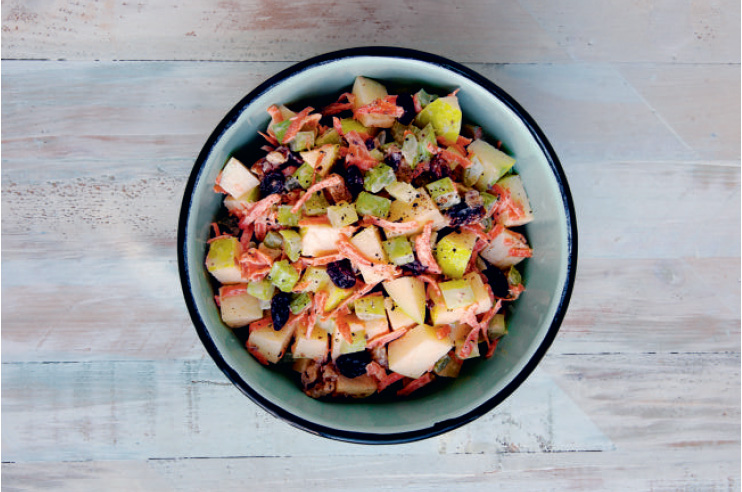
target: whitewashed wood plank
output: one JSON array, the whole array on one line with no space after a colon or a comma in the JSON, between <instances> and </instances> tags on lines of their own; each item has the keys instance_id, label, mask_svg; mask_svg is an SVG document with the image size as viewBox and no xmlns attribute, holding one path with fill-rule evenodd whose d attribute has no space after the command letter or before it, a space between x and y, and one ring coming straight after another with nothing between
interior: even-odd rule
<instances>
[{"instance_id":1,"label":"whitewashed wood plank","mask_svg":"<svg viewBox=\"0 0 742 492\"><path fill-rule=\"evenodd\" d=\"M39 3L7 0L3 3L2 42L3 56L7 58L40 58L78 60L111 60L174 59L199 60L296 61L328 51L357 46L403 46L435 52L462 61L499 62L503 61L524 62L566 60L566 53L516 1L493 3L481 0L429 3L382 1L370 5L354 2L321 2L306 0L295 1L285 5L261 1L228 1L211 4L154 1L126 2L109 2L56 0Z\"/></svg>"},{"instance_id":2,"label":"whitewashed wood plank","mask_svg":"<svg viewBox=\"0 0 742 492\"><path fill-rule=\"evenodd\" d=\"M134 461L104 461L53 463L2 463L3 488L9 491L47 491L52 484L58 489L72 492L110 490L200 491L212 488L216 482L222 491L303 491L312 490L335 491L434 491L470 491L474 488L507 491L539 490L545 492L571 490L613 491L638 490L668 491L687 490L734 492L740 489L739 466L729 460L729 448L709 448L703 455L687 449L673 449L658 455L648 451L625 453L533 453L489 455L382 455L360 459L356 456L278 457Z\"/></svg>"},{"instance_id":3,"label":"whitewashed wood plank","mask_svg":"<svg viewBox=\"0 0 742 492\"><path fill-rule=\"evenodd\" d=\"M185 457L257 456L370 455L402 452L406 454L589 451L596 452L614 449L612 443L545 373L536 373L506 402L489 414L475 422L441 437L404 445L369 446L355 445L324 439L296 429L276 419L256 406L234 388L210 360L149 362L90 362L47 364L3 364L3 410L4 417L3 461L72 461L98 459L139 459Z\"/></svg>"},{"instance_id":4,"label":"whitewashed wood plank","mask_svg":"<svg viewBox=\"0 0 742 492\"><path fill-rule=\"evenodd\" d=\"M575 59L597 62L604 61L635 61L680 63L693 62L739 63L740 57L739 29L740 3L735 0L695 0L683 2L668 0L641 0L628 3L620 0L593 2L573 2L541 0L520 0L520 4L524 6L547 32Z\"/></svg>"}]
</instances>

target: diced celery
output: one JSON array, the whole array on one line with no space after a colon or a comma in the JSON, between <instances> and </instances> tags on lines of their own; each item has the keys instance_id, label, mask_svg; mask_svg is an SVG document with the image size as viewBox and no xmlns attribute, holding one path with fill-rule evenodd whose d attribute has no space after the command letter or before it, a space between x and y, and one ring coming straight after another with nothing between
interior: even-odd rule
<instances>
[{"instance_id":1,"label":"diced celery","mask_svg":"<svg viewBox=\"0 0 742 492\"><path fill-rule=\"evenodd\" d=\"M460 279L456 280L452 280L439 283L439 287L442 293L447 308L450 309L464 308L469 306L475 302L475 297L473 289L469 281L464 279Z\"/></svg>"},{"instance_id":2,"label":"diced celery","mask_svg":"<svg viewBox=\"0 0 742 492\"><path fill-rule=\"evenodd\" d=\"M395 143L402 145L405 137L404 133L409 130L411 130L409 126L402 125L402 124L395 120L393 125L390 130L392 138L393 138Z\"/></svg>"},{"instance_id":3,"label":"diced celery","mask_svg":"<svg viewBox=\"0 0 742 492\"><path fill-rule=\"evenodd\" d=\"M388 193L394 198L406 203L412 203L418 196L418 191L410 184L403 181L396 181L385 188Z\"/></svg>"},{"instance_id":4,"label":"diced celery","mask_svg":"<svg viewBox=\"0 0 742 492\"><path fill-rule=\"evenodd\" d=\"M316 139L315 144L318 148L319 147L326 144L340 144L341 142L339 134L335 128L330 128L324 133Z\"/></svg>"},{"instance_id":5,"label":"diced celery","mask_svg":"<svg viewBox=\"0 0 742 492\"><path fill-rule=\"evenodd\" d=\"M426 185L431 197L438 207L442 209L449 208L460 203L461 199L455 184L450 177L446 177Z\"/></svg>"},{"instance_id":6,"label":"diced celery","mask_svg":"<svg viewBox=\"0 0 742 492\"><path fill-rule=\"evenodd\" d=\"M324 195L323 191L321 190L310 196L303 206L303 210L305 215L310 216L317 216L326 214L327 210L330 205Z\"/></svg>"},{"instance_id":7,"label":"diced celery","mask_svg":"<svg viewBox=\"0 0 742 492\"><path fill-rule=\"evenodd\" d=\"M358 216L371 215L380 218L385 218L389 215L389 211L391 206L391 200L364 191L359 194L355 205Z\"/></svg>"},{"instance_id":8,"label":"diced celery","mask_svg":"<svg viewBox=\"0 0 742 492\"><path fill-rule=\"evenodd\" d=\"M508 272L507 277L509 285L516 286L522 284L522 277L519 271L514 267L516 266L511 266Z\"/></svg>"},{"instance_id":9,"label":"diced celery","mask_svg":"<svg viewBox=\"0 0 742 492\"><path fill-rule=\"evenodd\" d=\"M396 182L396 176L393 169L385 164L381 163L366 172L364 179L364 189L369 192L373 193L377 193L386 187L386 186Z\"/></svg>"},{"instance_id":10,"label":"diced celery","mask_svg":"<svg viewBox=\"0 0 742 492\"><path fill-rule=\"evenodd\" d=\"M421 108L425 108L431 102L438 98L438 96L434 94L428 94L424 89L420 89L416 94L416 97Z\"/></svg>"},{"instance_id":11,"label":"diced celery","mask_svg":"<svg viewBox=\"0 0 742 492\"><path fill-rule=\"evenodd\" d=\"M255 281L248 283L247 288L247 293L260 300L266 301L270 300L273 296L275 291L275 287L269 280L265 279L260 281Z\"/></svg>"},{"instance_id":12,"label":"diced celery","mask_svg":"<svg viewBox=\"0 0 742 492\"><path fill-rule=\"evenodd\" d=\"M390 260L396 265L403 265L411 262L415 260L415 258L411 244L405 236L397 236L382 243L383 248Z\"/></svg>"},{"instance_id":13,"label":"diced celery","mask_svg":"<svg viewBox=\"0 0 742 492\"><path fill-rule=\"evenodd\" d=\"M324 288L331 281L329 276L326 272L326 267L310 266L305 270L301 280L302 285L306 285L303 290L303 292L311 291L312 292L316 292Z\"/></svg>"},{"instance_id":14,"label":"diced celery","mask_svg":"<svg viewBox=\"0 0 742 492\"><path fill-rule=\"evenodd\" d=\"M313 131L299 131L289 144L290 149L295 152L303 151L310 149L314 146L315 135Z\"/></svg>"},{"instance_id":15,"label":"diced celery","mask_svg":"<svg viewBox=\"0 0 742 492\"><path fill-rule=\"evenodd\" d=\"M410 167L414 168L419 161L419 148L418 141L414 134L410 133L405 136L403 142L401 151L404 158L406 162Z\"/></svg>"},{"instance_id":16,"label":"diced celery","mask_svg":"<svg viewBox=\"0 0 742 492\"><path fill-rule=\"evenodd\" d=\"M283 250L292 262L297 261L301 254L301 249L302 241L299 233L290 229L284 229L279 231L282 239Z\"/></svg>"},{"instance_id":17,"label":"diced celery","mask_svg":"<svg viewBox=\"0 0 742 492\"><path fill-rule=\"evenodd\" d=\"M309 164L305 162L294 172L292 176L296 178L303 189L306 189L310 187L312 183L312 178L314 174L314 170Z\"/></svg>"},{"instance_id":18,"label":"diced celery","mask_svg":"<svg viewBox=\"0 0 742 492\"><path fill-rule=\"evenodd\" d=\"M480 195L482 197L484 209L489 212L494 205L499 201L499 197L491 194L487 192L481 192Z\"/></svg>"},{"instance_id":19,"label":"diced celery","mask_svg":"<svg viewBox=\"0 0 742 492\"><path fill-rule=\"evenodd\" d=\"M283 240L280 234L276 231L268 231L263 242L267 248L277 249L282 247Z\"/></svg>"},{"instance_id":20,"label":"diced celery","mask_svg":"<svg viewBox=\"0 0 742 492\"><path fill-rule=\"evenodd\" d=\"M287 118L286 120L273 124L271 128L277 139L279 143L283 143L283 138L291 123Z\"/></svg>"},{"instance_id":21,"label":"diced celery","mask_svg":"<svg viewBox=\"0 0 742 492\"><path fill-rule=\"evenodd\" d=\"M327 214L333 228L339 228L353 224L359 220L355 207L347 202L343 201L327 208Z\"/></svg>"},{"instance_id":22,"label":"diced celery","mask_svg":"<svg viewBox=\"0 0 742 492\"><path fill-rule=\"evenodd\" d=\"M291 212L292 206L288 205L281 205L278 209L278 213L277 218L278 222L281 226L290 227L297 227L300 219L300 214L296 214Z\"/></svg>"},{"instance_id":23,"label":"diced celery","mask_svg":"<svg viewBox=\"0 0 742 492\"><path fill-rule=\"evenodd\" d=\"M429 122L424 128L417 131L418 144L419 148L418 153L419 153L419 162L430 160L431 154L428 145L437 146L436 136L435 131L432 125Z\"/></svg>"},{"instance_id":24,"label":"diced celery","mask_svg":"<svg viewBox=\"0 0 742 492\"><path fill-rule=\"evenodd\" d=\"M505 320L505 314L495 314L489 323L487 330L487 337L492 341L498 338L507 334L508 332Z\"/></svg>"},{"instance_id":25,"label":"diced celery","mask_svg":"<svg viewBox=\"0 0 742 492\"><path fill-rule=\"evenodd\" d=\"M296 315L302 312L305 308L311 304L312 300L311 296L309 294L302 292L304 293L295 294L292 299L290 303L289 307L292 313Z\"/></svg>"},{"instance_id":26,"label":"diced celery","mask_svg":"<svg viewBox=\"0 0 742 492\"><path fill-rule=\"evenodd\" d=\"M350 131L355 131L361 134L371 135L373 131L356 120L352 118L346 118L340 120L341 130L342 128L343 133L347 133Z\"/></svg>"},{"instance_id":27,"label":"diced celery","mask_svg":"<svg viewBox=\"0 0 742 492\"><path fill-rule=\"evenodd\" d=\"M269 274L269 277L272 283L283 292L290 292L299 279L299 272L286 260L282 260L274 263Z\"/></svg>"},{"instance_id":28,"label":"diced celery","mask_svg":"<svg viewBox=\"0 0 742 492\"><path fill-rule=\"evenodd\" d=\"M354 301L354 307L356 316L360 319L365 321L377 319L386 317L386 313L384 305L384 296L377 294L363 297Z\"/></svg>"},{"instance_id":29,"label":"diced celery","mask_svg":"<svg viewBox=\"0 0 742 492\"><path fill-rule=\"evenodd\" d=\"M463 363L463 361L454 355L449 353L437 361L433 370L435 374L441 377L447 377L454 378L458 376Z\"/></svg>"}]
</instances>

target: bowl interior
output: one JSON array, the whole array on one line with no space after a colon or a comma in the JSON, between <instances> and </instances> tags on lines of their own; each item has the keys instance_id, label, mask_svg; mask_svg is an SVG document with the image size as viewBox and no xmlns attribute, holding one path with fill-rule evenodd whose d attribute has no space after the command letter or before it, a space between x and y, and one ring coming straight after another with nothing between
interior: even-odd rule
<instances>
[{"instance_id":1,"label":"bowl interior","mask_svg":"<svg viewBox=\"0 0 742 492\"><path fill-rule=\"evenodd\" d=\"M190 189L185 198L181 248L186 296L202 339L217 363L234 382L251 396L259 395L258 402L268 410L302 427L333 437L357 440L390 440L403 435L428 435L462 424L498 403L526 377L551 341L558 327L552 324L559 311L565 309L573 251L569 212L553 163L546 157L537 137L510 104L499 99L455 67L403 57L369 55L345 57L298 69L281 81L264 85L241 103L211 138L200 158L200 168L195 170ZM266 109L269 105L311 100L319 96L333 98L349 90L357 74L381 80L391 87L400 86L444 94L460 88L458 95L465 120L481 125L489 142L501 140L516 158L515 170L522 176L536 219L525 227L525 232L534 250L534 257L521 264L526 288L509 319L509 334L501 340L494 358L467 365L458 379L450 381L444 389L406 400L375 402L325 402L309 398L284 374L264 367L248 354L231 330L222 323L213 299L214 291L203 266L211 221L222 203L221 196L211 191L217 174L230 155L237 152L245 154L264 143L257 132L267 126L269 119Z\"/></svg>"}]
</instances>

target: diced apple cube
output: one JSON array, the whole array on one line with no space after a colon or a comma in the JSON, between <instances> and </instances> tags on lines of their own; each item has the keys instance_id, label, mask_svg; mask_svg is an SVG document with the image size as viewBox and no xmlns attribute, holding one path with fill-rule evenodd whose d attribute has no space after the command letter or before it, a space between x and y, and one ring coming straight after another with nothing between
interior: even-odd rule
<instances>
[{"instance_id":1,"label":"diced apple cube","mask_svg":"<svg viewBox=\"0 0 742 492\"><path fill-rule=\"evenodd\" d=\"M448 220L443 216L426 191L421 188L417 189L416 198L410 203L400 200L394 200L391 204L388 220L392 222L398 222L405 223L415 221L418 223L419 227L415 229L399 232L385 231L387 238L402 235L410 236L418 233L422 231L425 223L432 222L433 229L440 229L448 224Z\"/></svg>"},{"instance_id":2,"label":"diced apple cube","mask_svg":"<svg viewBox=\"0 0 742 492\"><path fill-rule=\"evenodd\" d=\"M422 324L425 322L426 306L426 302L425 287L423 281L415 277L409 276L405 276L389 281L383 282L383 286L393 301L404 313L418 324Z\"/></svg>"},{"instance_id":3,"label":"diced apple cube","mask_svg":"<svg viewBox=\"0 0 742 492\"><path fill-rule=\"evenodd\" d=\"M303 256L315 257L333 254L338 252L336 244L341 238L341 230L324 224L302 226L300 230L302 241L301 250Z\"/></svg>"},{"instance_id":4,"label":"diced apple cube","mask_svg":"<svg viewBox=\"0 0 742 492\"><path fill-rule=\"evenodd\" d=\"M259 186L260 182L245 165L235 158L231 157L221 172L218 183L221 188L235 198L239 198Z\"/></svg>"},{"instance_id":5,"label":"diced apple cube","mask_svg":"<svg viewBox=\"0 0 742 492\"><path fill-rule=\"evenodd\" d=\"M511 255L511 250L520 251L530 248L522 235L503 227L502 232L492 239L487 247L480 252L480 256L496 267L504 269L519 263L524 259L524 256L515 255Z\"/></svg>"},{"instance_id":6,"label":"diced apple cube","mask_svg":"<svg viewBox=\"0 0 742 492\"><path fill-rule=\"evenodd\" d=\"M326 144L318 148L308 151L301 152L300 154L305 163L309 164L317 173L318 177L324 177L327 175L334 164L338 156L339 145L331 144Z\"/></svg>"},{"instance_id":7,"label":"diced apple cube","mask_svg":"<svg viewBox=\"0 0 742 492\"><path fill-rule=\"evenodd\" d=\"M352 90L354 96L354 109L364 106L371 103L376 100L386 97L388 94L386 88L378 82L358 75L355 80ZM388 128L392 126L395 120L394 116L368 113L358 115L358 121L366 127L377 127Z\"/></svg>"},{"instance_id":8,"label":"diced apple cube","mask_svg":"<svg viewBox=\"0 0 742 492\"><path fill-rule=\"evenodd\" d=\"M329 337L327 332L321 329L313 329L309 337L306 336L307 328L306 323L300 323L294 336L294 342L292 348L292 354L294 358L306 358L321 361L326 357L329 349Z\"/></svg>"},{"instance_id":9,"label":"diced apple cube","mask_svg":"<svg viewBox=\"0 0 742 492\"><path fill-rule=\"evenodd\" d=\"M388 259L382 245L381 238L377 227L370 226L365 228L354 236L350 241L365 257L372 261L379 262L388 263ZM365 283L370 284L383 280L383 276L375 272L370 266L359 265L359 269L363 277Z\"/></svg>"},{"instance_id":10,"label":"diced apple cube","mask_svg":"<svg viewBox=\"0 0 742 492\"><path fill-rule=\"evenodd\" d=\"M390 370L408 377L416 379L423 375L427 371L431 370L434 364L452 348L453 344L448 337L438 338L433 327L426 325L419 325L406 333L400 338L389 343L388 348L388 358Z\"/></svg>"},{"instance_id":11,"label":"diced apple cube","mask_svg":"<svg viewBox=\"0 0 742 492\"><path fill-rule=\"evenodd\" d=\"M498 221L507 227L511 227L523 225L531 222L534 218L530 203L523 185L522 180L519 175L510 175L499 180L497 184L509 192L510 199L512 203L513 207L505 207L498 217Z\"/></svg>"},{"instance_id":12,"label":"diced apple cube","mask_svg":"<svg viewBox=\"0 0 742 492\"><path fill-rule=\"evenodd\" d=\"M263 312L260 306L260 300L245 292L238 294L226 294L230 289L224 287L220 287L219 292L221 318L226 325L235 328L244 326L263 317Z\"/></svg>"},{"instance_id":13,"label":"diced apple cube","mask_svg":"<svg viewBox=\"0 0 742 492\"><path fill-rule=\"evenodd\" d=\"M281 360L293 336L296 324L286 324L281 330L275 331L272 324L267 325L253 330L248 337L247 344L248 348L256 351L264 357L268 362L275 363Z\"/></svg>"},{"instance_id":14,"label":"diced apple cube","mask_svg":"<svg viewBox=\"0 0 742 492\"><path fill-rule=\"evenodd\" d=\"M453 232L440 239L437 244L435 256L437 261L445 275L452 278L461 278L465 272L472 254L474 245L477 241L477 237L474 233L468 232Z\"/></svg>"},{"instance_id":15,"label":"diced apple cube","mask_svg":"<svg viewBox=\"0 0 742 492\"><path fill-rule=\"evenodd\" d=\"M355 319L351 317L348 322L351 330L351 332L361 331L365 332L366 339L370 340L378 336L389 332L389 325L386 317L370 320L363 320L356 318Z\"/></svg>"},{"instance_id":16,"label":"diced apple cube","mask_svg":"<svg viewBox=\"0 0 742 492\"><path fill-rule=\"evenodd\" d=\"M391 298L385 298L385 307L390 325L392 330L407 328L416 324L415 320L406 315L396 304Z\"/></svg>"},{"instance_id":17,"label":"diced apple cube","mask_svg":"<svg viewBox=\"0 0 742 492\"><path fill-rule=\"evenodd\" d=\"M483 168L482 174L474 186L481 191L486 191L501 178L504 174L510 170L515 162L515 159L494 147L486 141L477 139L468 145L467 149L471 159L477 159L481 164Z\"/></svg>"},{"instance_id":18,"label":"diced apple cube","mask_svg":"<svg viewBox=\"0 0 742 492\"><path fill-rule=\"evenodd\" d=\"M210 244L205 263L208 271L222 284L239 283L245 282L238 260L241 253L241 248L238 238L231 236L225 236L213 240Z\"/></svg>"},{"instance_id":19,"label":"diced apple cube","mask_svg":"<svg viewBox=\"0 0 742 492\"><path fill-rule=\"evenodd\" d=\"M463 307L452 309L447 308L446 304L444 299L431 289L430 292L430 297L433 302L433 306L431 309L431 320L435 326L447 324L452 324L460 322L467 308ZM478 273L474 272L464 276L463 279L469 282L474 293L474 298L478 306L474 314L480 314L485 312L492 308L492 303L483 281Z\"/></svg>"},{"instance_id":20,"label":"diced apple cube","mask_svg":"<svg viewBox=\"0 0 742 492\"><path fill-rule=\"evenodd\" d=\"M351 328L351 341L350 343L341 335L339 330L336 326L333 332L331 340L331 357L334 360L341 355L358 352L365 350L366 344L366 335L363 329L363 325L359 323L355 323ZM353 328L361 327L361 329L357 331L352 331Z\"/></svg>"},{"instance_id":21,"label":"diced apple cube","mask_svg":"<svg viewBox=\"0 0 742 492\"><path fill-rule=\"evenodd\" d=\"M377 390L377 384L375 379L368 375L363 374L354 378L348 378L342 375L338 375L335 388L333 395L338 396L347 396L355 398L363 398L373 395Z\"/></svg>"}]
</instances>

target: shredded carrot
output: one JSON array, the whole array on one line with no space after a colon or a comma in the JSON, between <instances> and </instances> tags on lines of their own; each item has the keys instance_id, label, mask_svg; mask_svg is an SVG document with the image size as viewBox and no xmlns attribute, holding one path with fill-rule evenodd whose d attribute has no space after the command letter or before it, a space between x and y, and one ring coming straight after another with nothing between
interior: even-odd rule
<instances>
[{"instance_id":1,"label":"shredded carrot","mask_svg":"<svg viewBox=\"0 0 742 492\"><path fill-rule=\"evenodd\" d=\"M436 328L436 337L438 340L442 340L450 335L451 331L451 326L449 325L442 325Z\"/></svg>"},{"instance_id":2,"label":"shredded carrot","mask_svg":"<svg viewBox=\"0 0 742 492\"><path fill-rule=\"evenodd\" d=\"M348 110L352 110L355 98L355 96L351 93L345 93L341 94L335 103L332 103L321 110L321 113L326 116L337 114L344 111ZM343 100L348 102L342 102Z\"/></svg>"},{"instance_id":3,"label":"shredded carrot","mask_svg":"<svg viewBox=\"0 0 742 492\"><path fill-rule=\"evenodd\" d=\"M285 144L291 142L296 136L301 129L309 115L313 110L315 108L307 107L301 111L291 118L290 119L291 122L282 139L282 143Z\"/></svg>"},{"instance_id":4,"label":"shredded carrot","mask_svg":"<svg viewBox=\"0 0 742 492\"><path fill-rule=\"evenodd\" d=\"M423 108L416 92L413 96L413 103L416 114L417 113L421 112Z\"/></svg>"},{"instance_id":5,"label":"shredded carrot","mask_svg":"<svg viewBox=\"0 0 742 492\"><path fill-rule=\"evenodd\" d=\"M351 165L356 165L361 171L366 171L374 167L378 164L378 161L371 156L366 146L365 141L357 131L352 130L346 133L345 137L348 142L348 154L346 157L346 164Z\"/></svg>"},{"instance_id":6,"label":"shredded carrot","mask_svg":"<svg viewBox=\"0 0 742 492\"><path fill-rule=\"evenodd\" d=\"M379 335L375 337L367 342L367 348L371 349L387 345L389 343L403 336L407 331L406 327L401 329L395 330L388 333Z\"/></svg>"},{"instance_id":7,"label":"shredded carrot","mask_svg":"<svg viewBox=\"0 0 742 492\"><path fill-rule=\"evenodd\" d=\"M249 274L245 277L247 281L253 282L262 280L271 272L271 267L267 267L252 268Z\"/></svg>"},{"instance_id":8,"label":"shredded carrot","mask_svg":"<svg viewBox=\"0 0 742 492\"><path fill-rule=\"evenodd\" d=\"M304 194L291 209L292 214L298 213L304 203L315 193L325 188L337 185L342 182L342 177L336 174L332 174L321 181L309 187Z\"/></svg>"},{"instance_id":9,"label":"shredded carrot","mask_svg":"<svg viewBox=\"0 0 742 492\"><path fill-rule=\"evenodd\" d=\"M298 226L303 227L303 226L320 225L327 225L331 223L327 215L321 215L323 216L305 217L298 221Z\"/></svg>"},{"instance_id":10,"label":"shredded carrot","mask_svg":"<svg viewBox=\"0 0 742 492\"><path fill-rule=\"evenodd\" d=\"M361 221L361 226L375 225L380 227L387 231L395 233L402 233L417 230L419 227L419 223L415 221L403 222L393 222L375 217L370 215L365 215Z\"/></svg>"},{"instance_id":11,"label":"shredded carrot","mask_svg":"<svg viewBox=\"0 0 742 492\"><path fill-rule=\"evenodd\" d=\"M457 153L447 149L440 149L438 153L442 158L448 162L456 162L462 166L465 169L469 168L472 164L471 160Z\"/></svg>"},{"instance_id":12,"label":"shredded carrot","mask_svg":"<svg viewBox=\"0 0 742 492\"><path fill-rule=\"evenodd\" d=\"M343 339L345 339L348 343L352 343L352 336L349 324L347 318L348 311L345 309L338 312L335 318L338 331Z\"/></svg>"},{"instance_id":13,"label":"shredded carrot","mask_svg":"<svg viewBox=\"0 0 742 492\"><path fill-rule=\"evenodd\" d=\"M500 339L498 338L493 341L489 346L488 350L485 356L487 358L491 358L493 355L497 347L498 343Z\"/></svg>"},{"instance_id":14,"label":"shredded carrot","mask_svg":"<svg viewBox=\"0 0 742 492\"><path fill-rule=\"evenodd\" d=\"M397 392L397 396L406 396L426 385L433 381L433 374L429 372L416 379L410 382Z\"/></svg>"},{"instance_id":15,"label":"shredded carrot","mask_svg":"<svg viewBox=\"0 0 742 492\"><path fill-rule=\"evenodd\" d=\"M279 144L278 140L273 136L271 135L266 134L260 131L256 132L260 135L273 146L278 146Z\"/></svg>"},{"instance_id":16,"label":"shredded carrot","mask_svg":"<svg viewBox=\"0 0 742 492\"><path fill-rule=\"evenodd\" d=\"M421 275L417 275L417 278L422 281L429 284L433 291L435 292L436 296L442 298L442 292L439 285L437 281L428 275L423 274Z\"/></svg>"},{"instance_id":17,"label":"shredded carrot","mask_svg":"<svg viewBox=\"0 0 742 492\"><path fill-rule=\"evenodd\" d=\"M386 96L386 97L375 100L368 104L360 107L353 111L354 118L358 119L359 115L368 114L378 114L391 116L398 118L404 115L404 108L396 105L397 96Z\"/></svg>"},{"instance_id":18,"label":"shredded carrot","mask_svg":"<svg viewBox=\"0 0 742 492\"><path fill-rule=\"evenodd\" d=\"M313 305L311 311L309 311L307 322L307 329L306 336L309 337L311 336L313 329L319 316L323 313L326 302L328 297L328 293L324 290L316 293L313 300Z\"/></svg>"},{"instance_id":19,"label":"shredded carrot","mask_svg":"<svg viewBox=\"0 0 742 492\"><path fill-rule=\"evenodd\" d=\"M271 117L271 123L274 124L282 122L284 119L282 114L279 108L278 108L275 104L268 107L267 110Z\"/></svg>"},{"instance_id":20,"label":"shredded carrot","mask_svg":"<svg viewBox=\"0 0 742 492\"><path fill-rule=\"evenodd\" d=\"M274 205L280 203L281 199L280 194L272 194L264 198L254 204L240 222L239 226L244 229L249 224L253 223L260 217L266 214L267 211Z\"/></svg>"},{"instance_id":21,"label":"shredded carrot","mask_svg":"<svg viewBox=\"0 0 742 492\"><path fill-rule=\"evenodd\" d=\"M337 313L346 308L352 302L370 292L379 282L376 282L368 284L364 284L360 281L357 281L356 288L355 286L356 291L340 303L340 304L330 311L325 313L321 318L324 320L334 317Z\"/></svg>"},{"instance_id":22,"label":"shredded carrot","mask_svg":"<svg viewBox=\"0 0 742 492\"><path fill-rule=\"evenodd\" d=\"M432 231L432 222L427 222L424 227L422 233L415 237L415 249L417 254L417 258L420 263L427 268L429 273L438 274L442 272L439 266L433 256L430 242Z\"/></svg>"},{"instance_id":23,"label":"shredded carrot","mask_svg":"<svg viewBox=\"0 0 742 492\"><path fill-rule=\"evenodd\" d=\"M224 298L241 295L247 293L247 284L241 283L243 284L234 284L224 285L220 288L219 295L222 299Z\"/></svg>"},{"instance_id":24,"label":"shredded carrot","mask_svg":"<svg viewBox=\"0 0 742 492\"><path fill-rule=\"evenodd\" d=\"M461 89L460 88L456 88L452 93L448 94L447 98L453 96L454 98Z\"/></svg>"},{"instance_id":25,"label":"shredded carrot","mask_svg":"<svg viewBox=\"0 0 742 492\"><path fill-rule=\"evenodd\" d=\"M377 380L377 389L380 393L382 391L392 384L404 378L401 374L395 373L387 374L386 370L377 361L373 361L366 366L366 374Z\"/></svg>"},{"instance_id":26,"label":"shredded carrot","mask_svg":"<svg viewBox=\"0 0 742 492\"><path fill-rule=\"evenodd\" d=\"M467 358L472 352L481 331L481 328L478 323L477 326L473 326L464 341L462 346L460 350L460 354L461 358Z\"/></svg>"},{"instance_id":27,"label":"shredded carrot","mask_svg":"<svg viewBox=\"0 0 742 492\"><path fill-rule=\"evenodd\" d=\"M523 248L513 247L515 248L510 248L508 252L509 256L514 257L528 258L532 257L532 249L528 248Z\"/></svg>"},{"instance_id":28,"label":"shredded carrot","mask_svg":"<svg viewBox=\"0 0 742 492\"><path fill-rule=\"evenodd\" d=\"M270 315L267 315L262 318L248 325L248 329L249 333L251 333L256 330L266 328L272 324L272 319Z\"/></svg>"}]
</instances>

